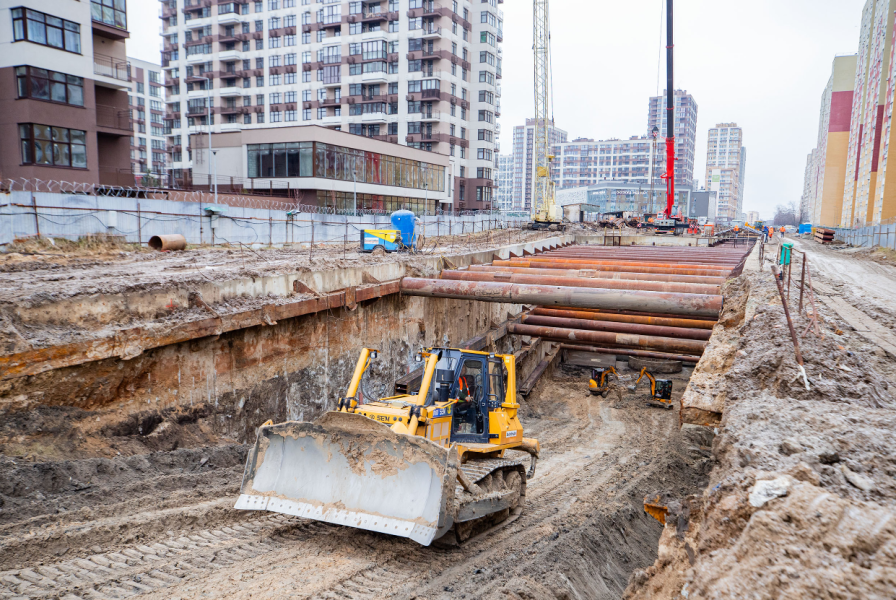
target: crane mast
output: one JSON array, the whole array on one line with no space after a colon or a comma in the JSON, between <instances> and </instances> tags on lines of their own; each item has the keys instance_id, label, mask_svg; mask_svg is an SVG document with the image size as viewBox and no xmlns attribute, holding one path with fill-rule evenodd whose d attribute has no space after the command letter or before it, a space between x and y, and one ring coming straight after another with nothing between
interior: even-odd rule
<instances>
[{"instance_id":1,"label":"crane mast","mask_svg":"<svg viewBox=\"0 0 896 600\"><path fill-rule=\"evenodd\" d=\"M533 0L534 18L534 37L533 42L534 58L535 122L535 138L534 142L535 182L533 193L532 210L533 220L536 224L556 221L553 184L550 171L552 158L549 135L551 108L551 76L549 4L548 0Z\"/></svg>"}]
</instances>

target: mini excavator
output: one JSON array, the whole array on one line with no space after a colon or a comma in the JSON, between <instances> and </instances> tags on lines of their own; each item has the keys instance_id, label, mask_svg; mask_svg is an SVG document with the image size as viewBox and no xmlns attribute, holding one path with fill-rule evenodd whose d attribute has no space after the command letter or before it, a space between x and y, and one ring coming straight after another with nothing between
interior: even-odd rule
<instances>
[{"instance_id":1,"label":"mini excavator","mask_svg":"<svg viewBox=\"0 0 896 600\"><path fill-rule=\"evenodd\" d=\"M539 451L539 441L523 437L523 429L517 414L515 356L447 348L432 348L416 356L425 365L418 393L359 401L362 377L379 352L365 347L358 360L346 396L338 400L337 408L313 422L264 423L258 430L257 441L248 456L237 509L267 510L409 538L425 546L453 530L457 544L520 514L525 501L526 481L533 476ZM529 455L529 468L524 464L525 454Z\"/></svg>"},{"instance_id":2,"label":"mini excavator","mask_svg":"<svg viewBox=\"0 0 896 600\"><path fill-rule=\"evenodd\" d=\"M656 379L644 366L640 372L638 378L634 384L627 387L631 391L635 391L638 384L645 377L651 382L651 399L646 403L651 406L667 409L673 409L671 397L672 389L672 381L665 379ZM600 395L605 398L609 391L609 376L613 375L618 379L618 374L613 366L605 368L592 368L592 377L589 382L589 392L593 395Z\"/></svg>"}]
</instances>

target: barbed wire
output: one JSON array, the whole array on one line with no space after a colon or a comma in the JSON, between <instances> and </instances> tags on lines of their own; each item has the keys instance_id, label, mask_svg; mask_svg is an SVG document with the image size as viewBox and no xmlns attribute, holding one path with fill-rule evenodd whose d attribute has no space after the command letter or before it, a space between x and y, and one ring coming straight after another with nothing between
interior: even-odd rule
<instances>
[{"instance_id":1,"label":"barbed wire","mask_svg":"<svg viewBox=\"0 0 896 600\"><path fill-rule=\"evenodd\" d=\"M251 195L219 193L215 196L214 192L199 190L184 190L136 185L132 186L115 186L60 180L45 180L37 178L0 178L0 192L60 193L64 194L102 196L121 198L134 198L161 199L176 202L186 202L212 205L217 204L240 208L271 210L308 214L323 214L343 216L390 216L394 211L383 209L362 208L354 209L304 204L297 202L286 202L276 199ZM432 211L427 211L417 216L426 217L492 217L504 219L520 219L529 218L529 213L525 211L487 210L448 210L439 209Z\"/></svg>"}]
</instances>

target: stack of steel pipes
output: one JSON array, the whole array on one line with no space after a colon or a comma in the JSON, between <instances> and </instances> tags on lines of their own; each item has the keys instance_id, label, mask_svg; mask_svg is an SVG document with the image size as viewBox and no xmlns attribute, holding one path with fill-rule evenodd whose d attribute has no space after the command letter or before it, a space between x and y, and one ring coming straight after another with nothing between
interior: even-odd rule
<instances>
[{"instance_id":1,"label":"stack of steel pipes","mask_svg":"<svg viewBox=\"0 0 896 600\"><path fill-rule=\"evenodd\" d=\"M665 357L696 363L706 346L723 304L720 288L725 279L741 269L750 248L569 246L529 256L498 260L489 265L473 265L465 269L442 271L440 279L405 278L400 286L403 293L431 297L461 298L534 305L518 322L508 326L511 333L567 343L568 348L647 357Z\"/></svg>"}]
</instances>

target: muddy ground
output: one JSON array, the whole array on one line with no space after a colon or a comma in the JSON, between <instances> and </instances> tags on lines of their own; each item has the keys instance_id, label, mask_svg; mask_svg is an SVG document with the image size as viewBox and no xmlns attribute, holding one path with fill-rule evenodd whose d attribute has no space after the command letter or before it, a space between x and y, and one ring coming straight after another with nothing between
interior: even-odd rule
<instances>
[{"instance_id":1,"label":"muddy ground","mask_svg":"<svg viewBox=\"0 0 896 600\"><path fill-rule=\"evenodd\" d=\"M542 378L535 393L523 402L522 417L527 436L538 437L544 452L529 486L526 509L517 521L459 547L438 545L426 548L408 540L275 514L236 511L231 508L239 490L246 447L221 440L204 440L195 447L109 459L102 458L41 463L5 457L0 465L0 598L119 598L142 595L148 598L228 597L233 598L619 598L632 572L653 563L662 526L643 512L643 497L662 488L683 496L701 491L709 474L711 433L697 428L678 429L677 412L646 408L639 394L627 393L621 398L593 398L587 391L587 381L557 371ZM690 370L674 376L674 399L678 402Z\"/></svg>"},{"instance_id":2,"label":"muddy ground","mask_svg":"<svg viewBox=\"0 0 896 600\"><path fill-rule=\"evenodd\" d=\"M434 256L465 253L556 236L552 231L524 231L515 229L480 232L473 234L445 236L427 241L418 253L391 253L383 256L359 252L356 238L345 245L341 243L317 244L313 247L251 248L245 245L192 247L180 252L158 252L133 248L119 243L47 246L47 244L14 246L0 254L0 306L6 303L42 303L62 300L81 295L126 293L236 279L399 262L411 265Z\"/></svg>"},{"instance_id":3,"label":"muddy ground","mask_svg":"<svg viewBox=\"0 0 896 600\"><path fill-rule=\"evenodd\" d=\"M872 340L882 340L853 325L830 305L824 294L837 294L848 304L883 327L882 337L893 327L896 270L869 257L797 243L810 257L823 338L805 330L809 323L805 312L798 317L798 287L790 301L811 389L804 389L781 302L769 269L743 275L751 294L733 362L727 374L725 412L712 448L716 464L705 492L689 498L679 497L661 541L657 563L635 573L625 596L630 599L715 598L893 598L896 587L896 444L896 394L893 355ZM854 322L856 313L844 311Z\"/></svg>"}]
</instances>

